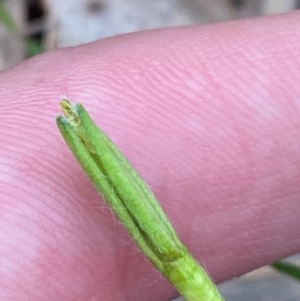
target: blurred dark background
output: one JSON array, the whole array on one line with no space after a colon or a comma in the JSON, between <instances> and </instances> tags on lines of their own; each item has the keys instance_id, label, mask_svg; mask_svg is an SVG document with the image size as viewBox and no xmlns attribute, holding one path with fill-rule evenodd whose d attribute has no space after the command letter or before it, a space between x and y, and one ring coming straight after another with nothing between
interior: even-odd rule
<instances>
[{"instance_id":1,"label":"blurred dark background","mask_svg":"<svg viewBox=\"0 0 300 301\"><path fill-rule=\"evenodd\" d=\"M174 26L217 22L276 13L281 13L296 9L300 6L300 0L0 0L0 70L14 65L27 58L42 52L59 47L72 46L119 34L147 29Z\"/></svg>"}]
</instances>

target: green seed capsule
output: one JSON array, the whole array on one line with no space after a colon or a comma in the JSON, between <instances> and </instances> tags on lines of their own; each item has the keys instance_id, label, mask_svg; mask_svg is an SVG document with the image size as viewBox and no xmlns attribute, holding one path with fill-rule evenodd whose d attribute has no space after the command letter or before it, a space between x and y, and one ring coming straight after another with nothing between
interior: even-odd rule
<instances>
[{"instance_id":1,"label":"green seed capsule","mask_svg":"<svg viewBox=\"0 0 300 301\"><path fill-rule=\"evenodd\" d=\"M166 215L148 186L117 147L109 138L93 121L84 107L80 104L71 104L67 99L63 99L61 104L65 117L57 116L57 124L67 144L95 186L135 240L138 246L161 273L165 275L187 301L225 301L205 271L197 262L182 243Z\"/></svg>"}]
</instances>

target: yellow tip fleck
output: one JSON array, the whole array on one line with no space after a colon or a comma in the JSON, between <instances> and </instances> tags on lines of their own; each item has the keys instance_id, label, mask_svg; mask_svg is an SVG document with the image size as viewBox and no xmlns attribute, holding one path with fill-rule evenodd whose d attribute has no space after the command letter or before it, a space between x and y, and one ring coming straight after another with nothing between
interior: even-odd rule
<instances>
[{"instance_id":1,"label":"yellow tip fleck","mask_svg":"<svg viewBox=\"0 0 300 301\"><path fill-rule=\"evenodd\" d=\"M69 122L76 126L77 125L80 123L80 119L77 112L76 108L68 99L64 98L61 102L61 106L64 113Z\"/></svg>"}]
</instances>

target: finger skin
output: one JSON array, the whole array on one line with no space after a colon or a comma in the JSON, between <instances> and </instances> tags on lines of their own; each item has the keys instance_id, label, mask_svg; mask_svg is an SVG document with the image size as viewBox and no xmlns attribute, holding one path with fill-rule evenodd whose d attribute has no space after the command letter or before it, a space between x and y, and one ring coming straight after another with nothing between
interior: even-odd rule
<instances>
[{"instance_id":1,"label":"finger skin","mask_svg":"<svg viewBox=\"0 0 300 301\"><path fill-rule=\"evenodd\" d=\"M114 217L76 162L60 135L55 123L61 95L66 95L73 101L82 102L102 129L112 138L148 182L172 221L181 238L217 282L234 277L283 257L300 251L300 184L300 87L299 83L300 61L299 13L206 26L159 30L117 37L74 48L65 49L41 55L0 74L0 182L0 300L146 300L166 300L177 295L169 284L155 271L139 252L123 228Z\"/></svg>"}]
</instances>

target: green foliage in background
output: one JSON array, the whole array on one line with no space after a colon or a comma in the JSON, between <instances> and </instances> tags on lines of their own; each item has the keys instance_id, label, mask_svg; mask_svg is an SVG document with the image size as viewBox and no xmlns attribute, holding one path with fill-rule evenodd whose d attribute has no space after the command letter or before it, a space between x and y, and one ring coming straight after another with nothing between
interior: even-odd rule
<instances>
[{"instance_id":1,"label":"green foliage in background","mask_svg":"<svg viewBox=\"0 0 300 301\"><path fill-rule=\"evenodd\" d=\"M19 31L15 23L11 14L7 9L5 5L1 2L0 3L0 23L1 23L13 34L17 34L20 38L24 40L25 44L26 52L26 57L28 58L36 55L45 51L44 50L42 43L31 38L26 37L21 33Z\"/></svg>"},{"instance_id":2,"label":"green foliage in background","mask_svg":"<svg viewBox=\"0 0 300 301\"><path fill-rule=\"evenodd\" d=\"M9 30L16 31L17 29L14 21L11 15L2 2L0 2L0 22L6 26Z\"/></svg>"},{"instance_id":3,"label":"green foliage in background","mask_svg":"<svg viewBox=\"0 0 300 301\"><path fill-rule=\"evenodd\" d=\"M29 58L39 54L45 51L43 46L41 42L34 39L27 38L25 42L26 48L26 57Z\"/></svg>"},{"instance_id":4,"label":"green foliage in background","mask_svg":"<svg viewBox=\"0 0 300 301\"><path fill-rule=\"evenodd\" d=\"M300 267L297 266L291 263L286 262L282 261L279 261L272 264L272 267L278 271L286 275L291 277L296 280L300 281Z\"/></svg>"}]
</instances>

